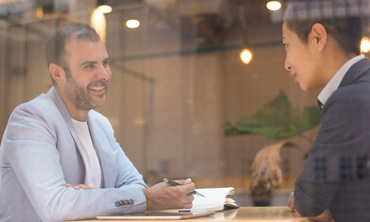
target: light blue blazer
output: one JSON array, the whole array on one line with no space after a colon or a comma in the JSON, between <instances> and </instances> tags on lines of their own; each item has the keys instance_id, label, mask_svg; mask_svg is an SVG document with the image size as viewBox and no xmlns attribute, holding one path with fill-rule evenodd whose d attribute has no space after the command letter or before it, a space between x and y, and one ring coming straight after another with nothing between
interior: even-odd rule
<instances>
[{"instance_id":1,"label":"light blue blazer","mask_svg":"<svg viewBox=\"0 0 370 222\"><path fill-rule=\"evenodd\" d=\"M68 184L76 185L85 183L85 171L84 162L80 153L79 148L81 143L76 133L67 109L54 87L53 86L47 94L43 94L31 101L19 106L13 111L2 139L0 150L0 221L58 221L88 218L92 218L98 215L112 215L116 214L144 212L146 208L146 200L142 190L146 186L140 174L124 153L114 137L112 127L107 118L92 110L88 114L87 120L92 140L102 169L102 188L91 190L75 190L65 185Z\"/></svg>"}]
</instances>

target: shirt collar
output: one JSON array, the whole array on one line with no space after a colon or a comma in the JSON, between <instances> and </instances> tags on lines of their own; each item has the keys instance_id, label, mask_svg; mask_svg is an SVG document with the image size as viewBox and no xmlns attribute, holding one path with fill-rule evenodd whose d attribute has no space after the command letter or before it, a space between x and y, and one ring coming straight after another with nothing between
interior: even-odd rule
<instances>
[{"instance_id":1,"label":"shirt collar","mask_svg":"<svg viewBox=\"0 0 370 222\"><path fill-rule=\"evenodd\" d=\"M324 106L326 102L329 99L332 94L339 86L342 80L347 72L351 67L351 66L359 61L364 58L366 57L362 54L355 57L346 62L337 72L328 83L320 93L318 97L318 99Z\"/></svg>"}]
</instances>

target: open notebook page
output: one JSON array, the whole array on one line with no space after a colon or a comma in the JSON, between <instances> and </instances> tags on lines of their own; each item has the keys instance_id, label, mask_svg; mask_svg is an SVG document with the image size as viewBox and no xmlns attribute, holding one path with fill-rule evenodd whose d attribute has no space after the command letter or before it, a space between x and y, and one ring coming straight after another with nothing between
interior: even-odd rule
<instances>
[{"instance_id":1,"label":"open notebook page","mask_svg":"<svg viewBox=\"0 0 370 222\"><path fill-rule=\"evenodd\" d=\"M194 197L193 205L192 209L205 208L207 208L219 206L223 208L225 201L226 196L230 194L233 194L233 187L226 187L224 188L212 188L200 189L196 189L196 191L204 195L206 197L200 197L196 195Z\"/></svg>"}]
</instances>

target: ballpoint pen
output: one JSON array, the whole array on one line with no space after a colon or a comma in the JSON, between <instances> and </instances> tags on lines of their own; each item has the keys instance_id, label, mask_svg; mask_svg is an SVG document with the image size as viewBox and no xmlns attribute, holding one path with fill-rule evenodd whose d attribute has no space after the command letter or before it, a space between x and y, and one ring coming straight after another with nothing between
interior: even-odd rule
<instances>
[{"instance_id":1,"label":"ballpoint pen","mask_svg":"<svg viewBox=\"0 0 370 222\"><path fill-rule=\"evenodd\" d=\"M163 181L172 186L176 186L183 185L167 178L163 178L165 179ZM200 196L201 197L205 197L205 196L194 190L195 191L190 192L191 194Z\"/></svg>"}]
</instances>

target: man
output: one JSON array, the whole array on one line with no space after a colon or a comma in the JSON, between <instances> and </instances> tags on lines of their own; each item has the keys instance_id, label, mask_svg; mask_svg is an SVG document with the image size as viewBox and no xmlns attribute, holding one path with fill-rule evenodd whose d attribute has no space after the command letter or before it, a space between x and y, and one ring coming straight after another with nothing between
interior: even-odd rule
<instances>
[{"instance_id":1,"label":"man","mask_svg":"<svg viewBox=\"0 0 370 222\"><path fill-rule=\"evenodd\" d=\"M47 41L47 62L54 86L48 92L27 103L20 105L13 111L3 137L0 149L0 221L57 221L86 218L92 218L98 215L106 215L143 212L147 209L151 210L171 208L190 208L194 197L189 193L194 190L194 185L190 180L180 181L184 186L171 187L162 182L148 189L141 176L126 156L114 137L112 127L107 119L92 109L103 105L107 98L107 90L111 75L108 55L104 45L95 31L90 26L80 23L69 23L54 30Z\"/></svg>"},{"instance_id":2,"label":"man","mask_svg":"<svg viewBox=\"0 0 370 222\"><path fill-rule=\"evenodd\" d=\"M360 44L362 37L362 25L358 15L352 12L353 7L358 10L369 7L358 1L351 1L351 4L340 1L299 1L287 9L282 29L283 33L283 42L286 52L285 68L289 71L291 76L300 86L302 90L306 91L324 86L318 97L318 102L321 113L321 125L315 142L305 163L303 171L296 180L294 192L290 196L288 204L292 212L296 209L299 214L320 221L370 221L370 183L368 165L370 142L370 61L360 53ZM330 11L331 15L318 15L313 12L315 8L322 13Z\"/></svg>"}]
</instances>

